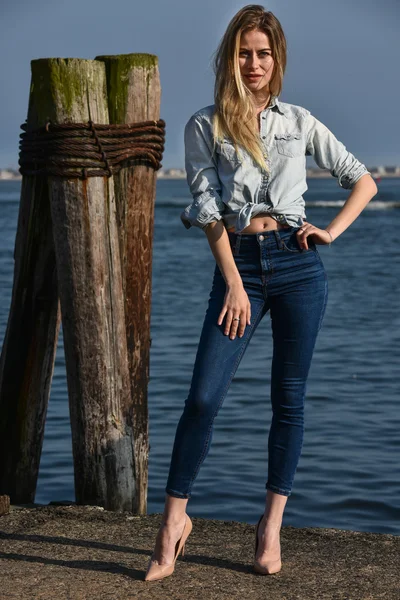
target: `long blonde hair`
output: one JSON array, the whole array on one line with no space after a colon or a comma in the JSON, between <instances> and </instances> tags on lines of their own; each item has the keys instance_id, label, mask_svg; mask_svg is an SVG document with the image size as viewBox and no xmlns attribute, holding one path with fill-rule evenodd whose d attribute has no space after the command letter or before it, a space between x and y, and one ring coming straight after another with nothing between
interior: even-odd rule
<instances>
[{"instance_id":1,"label":"long blonde hair","mask_svg":"<svg viewBox=\"0 0 400 600\"><path fill-rule=\"evenodd\" d=\"M251 4L240 9L231 20L223 36L215 53L213 66L215 74L214 101L216 110L213 121L213 128L214 142L221 141L226 136L232 138L237 150L239 145L245 149L262 169L268 171L268 167L263 154L255 113L254 105L251 99L251 92L243 82L240 73L239 56L240 40L243 32L258 29L262 31L268 36L274 61L274 72L269 84L271 96L277 96L281 93L283 82L283 77L286 67L286 39L279 21L270 11L265 11L263 6Z\"/></svg>"}]
</instances>

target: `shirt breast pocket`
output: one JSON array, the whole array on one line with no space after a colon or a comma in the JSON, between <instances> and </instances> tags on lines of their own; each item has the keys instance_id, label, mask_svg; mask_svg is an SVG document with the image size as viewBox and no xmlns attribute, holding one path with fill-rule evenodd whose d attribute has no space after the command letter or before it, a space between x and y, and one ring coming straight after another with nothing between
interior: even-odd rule
<instances>
[{"instance_id":1,"label":"shirt breast pocket","mask_svg":"<svg viewBox=\"0 0 400 600\"><path fill-rule=\"evenodd\" d=\"M274 135L277 152L282 155L289 157L299 157L305 154L305 147L304 138L301 132L287 132L285 133L277 133Z\"/></svg>"}]
</instances>

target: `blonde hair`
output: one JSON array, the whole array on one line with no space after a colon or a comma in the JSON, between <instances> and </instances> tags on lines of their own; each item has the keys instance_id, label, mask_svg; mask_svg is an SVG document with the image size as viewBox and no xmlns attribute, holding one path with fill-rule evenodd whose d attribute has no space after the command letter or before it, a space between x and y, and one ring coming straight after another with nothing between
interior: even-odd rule
<instances>
[{"instance_id":1,"label":"blonde hair","mask_svg":"<svg viewBox=\"0 0 400 600\"><path fill-rule=\"evenodd\" d=\"M215 75L214 100L216 109L213 121L214 144L225 136L231 137L238 151L238 144L245 149L262 169L268 171L268 167L263 154L255 113L254 105L251 99L251 92L243 82L240 74L239 55L240 42L242 33L248 31L257 29L262 31L268 36L274 61L274 72L269 84L271 96L278 96L281 92L286 64L286 40L280 23L271 11L265 11L262 5L247 5L237 12L230 22L216 51L213 64Z\"/></svg>"}]
</instances>

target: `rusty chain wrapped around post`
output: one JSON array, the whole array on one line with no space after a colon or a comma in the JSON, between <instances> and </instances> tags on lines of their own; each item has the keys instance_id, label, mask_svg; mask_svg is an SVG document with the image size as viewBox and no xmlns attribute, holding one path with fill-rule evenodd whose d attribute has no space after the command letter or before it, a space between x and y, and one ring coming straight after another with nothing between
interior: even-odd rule
<instances>
[{"instance_id":1,"label":"rusty chain wrapped around post","mask_svg":"<svg viewBox=\"0 0 400 600\"><path fill-rule=\"evenodd\" d=\"M161 119L157 121L145 121L126 124L95 124L90 120L86 123L74 123L54 124L50 122L39 128L31 131L27 131L27 123L20 125L24 132L20 135L19 170L22 175L46 175L70 178L83 178L101 176L110 177L124 167L136 164L145 164L157 170L161 167L165 138L165 121Z\"/></svg>"}]
</instances>

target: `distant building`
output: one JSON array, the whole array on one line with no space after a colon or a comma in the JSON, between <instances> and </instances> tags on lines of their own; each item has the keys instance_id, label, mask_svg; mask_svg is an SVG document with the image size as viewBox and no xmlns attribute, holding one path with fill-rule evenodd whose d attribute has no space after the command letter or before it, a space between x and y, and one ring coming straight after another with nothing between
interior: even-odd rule
<instances>
[{"instance_id":1,"label":"distant building","mask_svg":"<svg viewBox=\"0 0 400 600\"><path fill-rule=\"evenodd\" d=\"M22 175L17 170L11 169L0 169L0 180L18 180L22 179Z\"/></svg>"},{"instance_id":2,"label":"distant building","mask_svg":"<svg viewBox=\"0 0 400 600\"><path fill-rule=\"evenodd\" d=\"M172 168L168 169L162 169L157 172L157 176L158 178L162 178L181 179L186 178L186 173L184 169Z\"/></svg>"}]
</instances>

